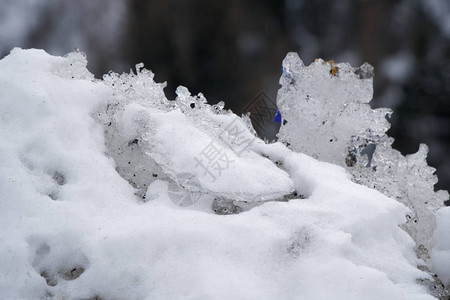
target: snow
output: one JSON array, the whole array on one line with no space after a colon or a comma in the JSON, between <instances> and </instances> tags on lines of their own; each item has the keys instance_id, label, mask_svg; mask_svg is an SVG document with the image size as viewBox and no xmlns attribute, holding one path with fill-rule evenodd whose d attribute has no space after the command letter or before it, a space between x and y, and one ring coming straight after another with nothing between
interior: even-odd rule
<instances>
[{"instance_id":1,"label":"snow","mask_svg":"<svg viewBox=\"0 0 450 300\"><path fill-rule=\"evenodd\" d=\"M267 144L253 136L247 120L215 106L207 105L201 95L191 97L186 89L179 89L177 101L168 101L162 92L163 84L154 83L152 73L138 68L137 74L108 74L103 81L94 79L85 68L87 61L81 53L72 53L65 57L53 57L41 50L14 50L0 61L0 257L0 299L358 299L433 299L426 287L417 282L418 278L433 279L416 267L420 262L414 252L415 242L398 225L405 223L406 206L374 190L354 183L345 169L290 150L281 143ZM193 162L212 140L234 161L217 178L215 184ZM432 257L437 264L448 262L448 210L441 209L435 234L437 248ZM255 204L237 214L220 215L214 212L211 205L218 199ZM199 201L188 207L176 205L168 192L172 183L187 193L200 193ZM235 148L243 144L225 128L232 122L239 125L245 142L252 136L245 148ZM179 185L179 173L189 173L195 184ZM443 281L450 278L446 267L440 270ZM126 159L128 153L133 162Z\"/></svg>"},{"instance_id":2,"label":"snow","mask_svg":"<svg viewBox=\"0 0 450 300\"><path fill-rule=\"evenodd\" d=\"M450 285L450 236L449 232L450 224L450 208L446 207L439 210L436 218L437 220L437 227L434 234L434 238L435 246L431 254L433 264L433 268L440 278L445 285Z\"/></svg>"},{"instance_id":3,"label":"snow","mask_svg":"<svg viewBox=\"0 0 450 300\"><path fill-rule=\"evenodd\" d=\"M168 174L176 174L187 173L198 179L199 187L191 186L192 189L199 191L206 189L214 194L221 195L227 198L239 200L252 200L252 197L259 199L266 198L270 199L282 196L293 190L293 182L286 173L275 166L272 162L253 153L239 156L219 140L215 141L210 136L191 124L186 116L180 110L175 110L165 113L156 112L152 113L150 109L136 111L130 114L140 114L141 119L147 117L149 131L145 133L144 140L149 143L149 154ZM220 153L220 158L224 165L207 170L202 167L208 160L210 150L214 156L217 149ZM247 176L241 176L244 170ZM177 145L187 145L181 148Z\"/></svg>"}]
</instances>

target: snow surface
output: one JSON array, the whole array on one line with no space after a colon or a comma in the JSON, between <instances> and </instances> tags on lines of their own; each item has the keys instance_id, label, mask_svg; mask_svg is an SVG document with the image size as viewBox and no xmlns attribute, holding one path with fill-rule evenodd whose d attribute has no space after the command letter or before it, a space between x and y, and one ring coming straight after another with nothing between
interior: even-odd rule
<instances>
[{"instance_id":1,"label":"snow surface","mask_svg":"<svg viewBox=\"0 0 450 300\"><path fill-rule=\"evenodd\" d=\"M436 218L437 223L437 227L434 233L435 246L431 254L432 261L434 270L439 276L442 281L445 285L450 285L450 207L446 207L438 211Z\"/></svg>"},{"instance_id":2,"label":"snow surface","mask_svg":"<svg viewBox=\"0 0 450 300\"><path fill-rule=\"evenodd\" d=\"M15 49L0 62L0 263L0 299L311 299L434 299L416 279L431 277L415 267L420 263L414 253L414 242L398 225L405 222L406 207L376 191L352 182L344 169L292 151L279 143L269 145L257 139L238 156L226 143L221 146L238 162L216 179L222 181L216 185L200 180L200 186L206 197L188 208L178 206L169 198L168 187L173 180L173 172L185 172L190 156L196 156L215 131L193 123L193 119L179 107L169 110L126 102L108 83L94 79L84 67L85 61L81 54L73 53L64 58L51 56L40 50ZM117 164L108 148L108 127L98 119L111 103L123 103L124 108L134 109L134 119L144 126L137 143L149 148L141 152L157 162L165 175L148 181L147 202L136 196L136 189L116 171ZM267 192L268 177L279 186L280 195L294 190L306 197L283 201L269 201L239 214L216 215L205 198L219 195L244 197L240 191L248 191L249 195L261 195ZM442 209L439 216L434 257L443 279L450 280L449 266L450 241L445 233L450 218L448 209ZM232 113L216 115L216 119L241 120ZM129 122L131 132L134 125Z\"/></svg>"}]
</instances>

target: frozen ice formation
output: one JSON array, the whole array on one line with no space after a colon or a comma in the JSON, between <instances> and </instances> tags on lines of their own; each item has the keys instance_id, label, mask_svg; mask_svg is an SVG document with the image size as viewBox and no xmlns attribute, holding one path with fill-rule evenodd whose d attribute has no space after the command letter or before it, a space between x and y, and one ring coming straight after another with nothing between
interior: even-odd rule
<instances>
[{"instance_id":1,"label":"frozen ice formation","mask_svg":"<svg viewBox=\"0 0 450 300\"><path fill-rule=\"evenodd\" d=\"M421 145L418 152L405 157L391 146L393 139L385 135L390 126L387 119L392 112L386 108L372 109L369 104L373 92L372 85L373 69L367 62L358 68L352 68L349 64L328 62L319 59L306 67L296 53L289 53L283 61L283 74L280 80L282 86L278 93L277 103L283 119L278 138L292 149L312 156L318 159L345 167L352 175L354 181L376 189L388 196L401 202L411 209L407 216L406 230L415 239L417 254L424 259L429 258L427 251L432 248L432 238L435 225L435 213L449 196L447 191L434 192L434 186L438 178L433 174L435 169L428 166L426 160L428 149L425 145Z\"/></svg>"},{"instance_id":2,"label":"frozen ice formation","mask_svg":"<svg viewBox=\"0 0 450 300\"><path fill-rule=\"evenodd\" d=\"M167 100L163 92L164 84L155 83L151 72L137 65L135 74L120 74L110 73L104 77L104 82L114 90L115 98L99 116L105 126L105 131L108 149L116 162L119 173L133 184L141 197L145 197L146 190L153 181L164 179L180 182L180 187L188 192L209 195L234 201L255 202L281 199L285 196L294 193L294 185L287 173L279 168L270 160L253 151L251 147L254 143L264 143L255 136L253 130L245 120L223 109L223 103L208 105L203 95L192 96L185 86L177 89L177 98L173 101Z\"/></svg>"},{"instance_id":3,"label":"frozen ice formation","mask_svg":"<svg viewBox=\"0 0 450 300\"><path fill-rule=\"evenodd\" d=\"M279 133L279 140L290 145L293 150L307 154L324 161L341 165L347 159L349 143L355 138L361 136L370 138L383 136L390 125L384 116L391 113L389 109L382 109L372 110L367 103L371 100L373 91L372 82L373 69L367 63L356 71L348 64L341 63L336 65L319 59L306 68L296 53L289 53L283 61L283 74L280 80L282 86L278 93L277 104L283 119L283 123Z\"/></svg>"},{"instance_id":4,"label":"frozen ice formation","mask_svg":"<svg viewBox=\"0 0 450 300\"><path fill-rule=\"evenodd\" d=\"M440 291L429 291L418 279L436 286L440 282L416 266L422 262L415 256L413 239L401 228L408 210L404 205L375 190L353 182L345 169L293 151L279 142L267 144L255 137L248 117L241 118L223 109L223 105L209 106L202 95L192 96L187 89L180 87L175 101L165 99L162 84L154 83L152 73L138 66L135 74L109 74L102 80L95 80L86 69L86 58L80 52L54 58L41 50L14 49L0 64L0 299L209 299L214 300L243 299L247 300L300 299L432 299ZM435 235L436 247L431 254L434 270L438 271L443 283L449 284L450 241L448 231L448 210L439 209ZM210 158L226 160L222 153L230 159L228 168L221 170L203 168ZM421 170L424 161L422 154L408 159ZM361 72L362 77L369 77L371 72ZM419 178L414 184L420 189L421 184Z\"/></svg>"}]
</instances>

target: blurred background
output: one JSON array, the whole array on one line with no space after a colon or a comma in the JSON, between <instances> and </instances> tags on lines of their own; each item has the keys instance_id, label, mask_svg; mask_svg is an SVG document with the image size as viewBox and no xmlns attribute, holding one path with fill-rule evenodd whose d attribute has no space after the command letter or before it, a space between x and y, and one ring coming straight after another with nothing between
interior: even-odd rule
<instances>
[{"instance_id":1,"label":"blurred background","mask_svg":"<svg viewBox=\"0 0 450 300\"><path fill-rule=\"evenodd\" d=\"M129 71L136 63L143 62L147 68L153 71L157 82L167 81L166 96L173 100L175 88L179 85L187 86L193 94L202 92L211 104L225 100L226 106L238 114L248 111L256 101L275 102L282 61L287 52L297 51L305 64L309 64L316 58L345 62L358 66L367 61L375 67L373 108L389 107L394 110L389 135L395 138L394 147L406 155L417 151L420 142L428 144L430 149L428 163L436 168L439 181L436 188L450 190L450 0L282 0L278 1L252 0L209 1L205 0L79 0L75 1L53 0L0 0L0 57L7 55L13 47L41 48L54 55L62 55L78 48L87 54L89 62L88 68L99 78L110 70L117 72ZM259 133L269 139L274 139L277 128L277 123L265 122Z\"/></svg>"}]
</instances>

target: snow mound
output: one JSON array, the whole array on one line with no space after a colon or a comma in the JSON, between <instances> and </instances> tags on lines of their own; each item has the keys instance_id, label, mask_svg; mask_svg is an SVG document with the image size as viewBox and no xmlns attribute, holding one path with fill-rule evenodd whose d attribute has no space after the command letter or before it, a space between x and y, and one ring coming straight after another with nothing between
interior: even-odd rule
<instances>
[{"instance_id":1,"label":"snow mound","mask_svg":"<svg viewBox=\"0 0 450 300\"><path fill-rule=\"evenodd\" d=\"M194 179L198 179L198 186L190 185L185 187L199 192L203 191L227 198L243 201L262 200L272 200L283 196L293 191L293 183L285 171L281 170L266 158L249 151L240 155L235 154L231 149L222 143L213 139L206 133L195 127L181 111L177 110L167 113L147 114L150 129L142 138L149 143L149 155L169 174L191 173ZM235 115L236 122L241 122Z\"/></svg>"},{"instance_id":2,"label":"snow mound","mask_svg":"<svg viewBox=\"0 0 450 300\"><path fill-rule=\"evenodd\" d=\"M208 194L238 201L264 201L277 199L293 192L293 183L288 174L267 159L257 154L248 147L255 143L260 143L242 119L231 113L223 110L223 105L209 106L202 95L193 97L186 88L180 86L177 90L178 97L174 102L166 99L162 90L164 85L153 82L153 74L137 65L137 74L117 74L111 73L105 77L105 81L115 92L119 102L107 108L101 119L106 128L110 151L118 164L122 174L140 190L138 194L144 195L146 189L155 179L168 178L179 182L183 173L183 188L190 192ZM134 149L138 151L139 155L129 155ZM131 163L130 156L136 157L135 161Z\"/></svg>"},{"instance_id":3,"label":"snow mound","mask_svg":"<svg viewBox=\"0 0 450 300\"><path fill-rule=\"evenodd\" d=\"M434 280L416 267L419 262L414 253L414 242L398 225L405 222L406 207L376 191L354 183L344 169L292 151L280 143L266 144L255 137L247 119L238 117L220 106L209 106L201 95L191 96L186 89L180 87L176 101L167 101L162 90L164 85L154 83L152 74L138 66L136 74L107 74L103 81L93 79L86 69L86 59L81 53L73 53L65 57L53 57L40 50L15 49L0 62L0 239L0 299L349 299L432 299L425 286L418 284L416 279ZM212 141L233 162L214 179L194 159L207 159L201 154ZM213 211L219 197L228 206L232 200L263 203L239 214L219 215ZM173 186L188 194L199 193L199 199L189 207L180 207L173 199ZM438 249L449 249L444 242Z\"/></svg>"}]
</instances>

